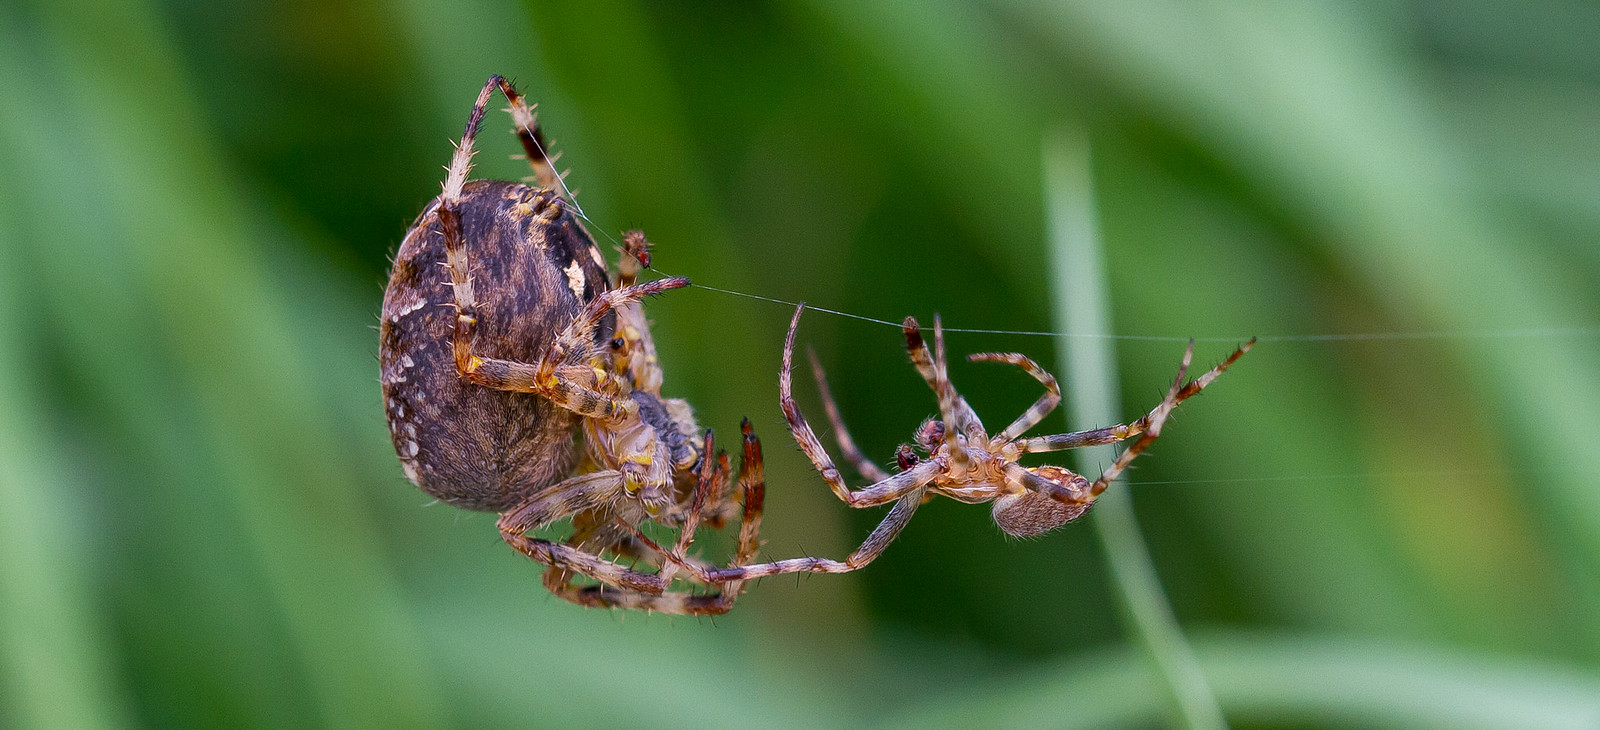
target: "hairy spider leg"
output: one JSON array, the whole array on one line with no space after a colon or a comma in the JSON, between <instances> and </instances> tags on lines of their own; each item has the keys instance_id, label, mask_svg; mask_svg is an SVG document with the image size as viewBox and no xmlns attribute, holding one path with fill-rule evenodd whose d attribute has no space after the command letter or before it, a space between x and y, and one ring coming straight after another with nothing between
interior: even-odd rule
<instances>
[{"instance_id":1,"label":"hairy spider leg","mask_svg":"<svg viewBox=\"0 0 1600 730\"><path fill-rule=\"evenodd\" d=\"M1253 346L1255 341L1253 337L1250 342L1238 349L1222 362L1188 384L1184 385L1184 377L1192 358L1193 340L1187 347L1174 382L1166 397L1148 416L1149 424L1144 433L1106 469L1090 488L1091 496L1098 496L1117 478L1130 462L1159 436L1162 427L1174 408L1184 400L1200 391Z\"/></svg>"},{"instance_id":2,"label":"hairy spider leg","mask_svg":"<svg viewBox=\"0 0 1600 730\"><path fill-rule=\"evenodd\" d=\"M897 501L884 518L863 543L843 561L812 557L796 558L745 566L733 566L711 572L707 577L714 581L741 581L789 573L845 573L860 569L876 559L907 525L922 502L927 488L923 486L914 489Z\"/></svg>"},{"instance_id":3,"label":"hairy spider leg","mask_svg":"<svg viewBox=\"0 0 1600 730\"><path fill-rule=\"evenodd\" d=\"M1016 365L1043 385L1047 392L1003 431L991 440L1002 444L1011 442L1038 424L1058 406L1061 400L1060 390L1056 378L1031 359L1019 353L977 353L968 355L969 362L996 362Z\"/></svg>"},{"instance_id":4,"label":"hairy spider leg","mask_svg":"<svg viewBox=\"0 0 1600 730\"><path fill-rule=\"evenodd\" d=\"M569 479L501 516L499 527L506 542L528 557L549 567L543 579L546 589L567 601L591 607L630 608L674 614L702 615L727 613L743 588L742 582L717 579L721 592L710 595L668 590L677 569L684 568L690 578L709 585L714 582L704 576L718 571L738 569L753 559L759 548L759 528L764 497L760 448L752 433L746 428L746 459L741 465L740 481L744 498L744 515L736 557L729 569L718 569L682 554L692 540L695 523L692 510L673 553L662 549L626 521L619 520L610 525L600 524L594 514L613 502L621 491L621 475L616 472L597 472ZM629 533L627 540L665 557L660 563L647 555L646 561L662 566L661 572L653 574L633 570L582 549L594 539L622 546L624 539L608 540L608 535ZM573 514L577 528L566 544L527 536L527 532ZM715 469L708 458L697 483L694 503L704 508L704 502L714 496ZM573 583L574 574L587 576L603 584L582 586ZM619 554L630 548L612 549Z\"/></svg>"},{"instance_id":5,"label":"hairy spider leg","mask_svg":"<svg viewBox=\"0 0 1600 730\"><path fill-rule=\"evenodd\" d=\"M547 573L547 584L569 581L571 577L551 576L550 572L577 573L623 589L653 594L662 593L670 583L670 576L638 572L599 557L585 548L592 542L613 543L618 539L606 537L613 528L606 524L593 524L599 515L612 515L608 508L619 498L622 483L620 472L601 471L577 476L560 483L501 515L498 526L504 539L514 548L528 557L552 567ZM575 532L565 545L530 536L527 533L569 516L574 518ZM552 589L558 594L565 595L563 591Z\"/></svg>"},{"instance_id":6,"label":"hairy spider leg","mask_svg":"<svg viewBox=\"0 0 1600 730\"><path fill-rule=\"evenodd\" d=\"M907 351L915 368L934 392L940 404L941 417L945 424L945 442L951 442L953 433L961 432L978 419L976 415L955 390L946 373L941 375L942 368L938 364L939 360L932 355L921 334L920 326L914 317L908 317L902 322ZM936 315L936 342L939 352L943 350L941 329Z\"/></svg>"},{"instance_id":7,"label":"hairy spider leg","mask_svg":"<svg viewBox=\"0 0 1600 730\"><path fill-rule=\"evenodd\" d=\"M1094 483L1082 491L1075 482L1070 488L1047 488L1053 481L1041 478L1016 464L1007 465L1006 473L1031 488L1045 491L1060 501L1071 503L1085 503L1099 496L1126 468L1142 452L1159 436L1161 427L1174 409L1186 399L1198 393L1253 347L1256 339L1252 339L1210 370L1186 384L1183 380L1193 355L1193 341L1187 346L1175 381L1164 398L1149 413L1132 423L1078 432L1037 437L1020 442L1024 452L1031 453L1062 450L1119 442L1136 436L1140 437L1109 466Z\"/></svg>"},{"instance_id":8,"label":"hairy spider leg","mask_svg":"<svg viewBox=\"0 0 1600 730\"><path fill-rule=\"evenodd\" d=\"M875 506L896 500L927 484L943 470L943 462L938 459L930 459L908 470L892 476L862 490L851 490L795 402L792 389L793 353L798 324L805 307L803 303L796 309L786 338L779 378L780 404L793 437L838 498L853 507Z\"/></svg>"},{"instance_id":9,"label":"hairy spider leg","mask_svg":"<svg viewBox=\"0 0 1600 730\"><path fill-rule=\"evenodd\" d=\"M907 317L902 324L908 353L914 365L936 395L944 428L943 440L949 459L949 475L957 480L963 478L970 467L970 459L966 451L966 440L978 439L986 443L987 439L977 415L955 389L948 376L940 317L936 314L934 350L932 356L921 334L920 327L914 317Z\"/></svg>"},{"instance_id":10,"label":"hairy spider leg","mask_svg":"<svg viewBox=\"0 0 1600 730\"><path fill-rule=\"evenodd\" d=\"M453 353L459 373L468 374L473 370L472 346L477 323L475 296L460 218L461 193L473 164L475 139L480 129L489 98L497 87L511 101L513 118L525 129L537 129L521 122L532 122L532 118L520 94L502 76L494 75L488 79L478 95L461 140L455 147L442 190L441 201L433 213L440 223L446 251L446 264L450 271L457 313L453 344ZM532 146L537 136L536 131L519 131L518 136L524 143L525 148ZM529 155L529 162L538 170L544 155ZM553 213L559 216L560 206L556 205Z\"/></svg>"},{"instance_id":11,"label":"hairy spider leg","mask_svg":"<svg viewBox=\"0 0 1600 730\"><path fill-rule=\"evenodd\" d=\"M452 346L458 371L471 382L496 389L537 393L580 415L591 417L615 417L634 407L630 399L605 394L588 385L595 379L589 363L567 363L568 353L588 353L586 341L606 312L656 293L688 285L687 279L670 278L606 292L592 300L582 313L557 336L539 363L533 364L477 356L472 352L478 321L470 265L459 214L462 190L472 165L473 147L488 101L496 87L513 99L513 111L516 115L518 94L501 76L492 76L481 90L461 139L452 157L440 202L434 213L441 225L457 313ZM559 204L553 204L558 215Z\"/></svg>"},{"instance_id":12,"label":"hairy spider leg","mask_svg":"<svg viewBox=\"0 0 1600 730\"><path fill-rule=\"evenodd\" d=\"M585 511L603 509L620 500L623 493L623 476L619 471L605 470L572 477L542 491L500 515L497 524L503 538L513 548L534 560L553 567L581 574L620 588L651 593L660 593L666 588L657 575L637 572L574 547L531 536L527 533L566 517Z\"/></svg>"},{"instance_id":13,"label":"hairy spider leg","mask_svg":"<svg viewBox=\"0 0 1600 730\"><path fill-rule=\"evenodd\" d=\"M684 515L677 540L670 555L679 558L687 556L690 547L704 511L717 490L718 472L718 459L713 456L715 449L714 433L708 428L704 436L704 449L702 453L701 466L687 511ZM670 562L662 567L660 575L665 582L670 582L675 574L678 564Z\"/></svg>"},{"instance_id":14,"label":"hairy spider leg","mask_svg":"<svg viewBox=\"0 0 1600 730\"><path fill-rule=\"evenodd\" d=\"M807 354L823 405L831 425L836 443L844 456L864 478L874 482L882 481L889 478L890 474L876 464L867 459L857 446L843 421L841 413L830 389L826 374L814 350L808 346Z\"/></svg>"},{"instance_id":15,"label":"hairy spider leg","mask_svg":"<svg viewBox=\"0 0 1600 730\"><path fill-rule=\"evenodd\" d=\"M641 306L631 303L617 308L617 336L621 349L615 352L617 357L616 370L629 374L633 389L659 396L664 376L646 317ZM651 244L641 231L631 230L624 233L617 276L619 289L634 286L640 272L649 265Z\"/></svg>"},{"instance_id":16,"label":"hairy spider leg","mask_svg":"<svg viewBox=\"0 0 1600 730\"><path fill-rule=\"evenodd\" d=\"M511 106L506 110L511 116L515 126L512 130L523 147L526 159L534 173L534 181L543 189L556 190L565 191L564 186L560 185L560 175L554 169L553 165L560 158L560 154L549 154L549 146L545 141L534 110L536 106L527 104L524 97L510 83L499 77L493 77L499 80L498 86Z\"/></svg>"},{"instance_id":17,"label":"hairy spider leg","mask_svg":"<svg viewBox=\"0 0 1600 730\"><path fill-rule=\"evenodd\" d=\"M656 557L650 558L684 570L694 582L719 585L717 594L696 594L676 591L653 594L632 590L620 590L611 586L571 586L567 592L557 594L584 605L643 609L678 614L704 615L725 613L732 608L738 596L744 591L746 579L761 576L746 576L739 574L757 556L765 490L763 458L759 442L746 420L741 427L744 438L744 449L738 479L743 498L743 514L735 558L728 568L712 568L700 561L667 551L626 522L619 525L631 533L631 542L652 551Z\"/></svg>"},{"instance_id":18,"label":"hairy spider leg","mask_svg":"<svg viewBox=\"0 0 1600 730\"><path fill-rule=\"evenodd\" d=\"M759 531L765 492L764 463L760 442L754 434L747 418L741 422L743 450L738 481L743 498L744 510L735 558L729 569L740 569L750 564L754 560L759 548ZM745 580L729 580L724 583L721 590L728 608L732 608L733 600L745 590ZM691 564L691 571L699 570L698 580L708 581L716 569L707 569L697 564ZM685 557L685 551L681 549L668 559L680 559Z\"/></svg>"},{"instance_id":19,"label":"hairy spider leg","mask_svg":"<svg viewBox=\"0 0 1600 730\"><path fill-rule=\"evenodd\" d=\"M588 360L594 348L590 343L594 330L607 312L617 307L636 302L648 296L689 285L683 277L673 277L604 292L593 299L581 314L559 332L537 364L472 356L465 374L470 382L498 389L536 393L577 414L585 417L619 419L634 412L637 406L627 394L613 395L594 387L600 384L594 367Z\"/></svg>"},{"instance_id":20,"label":"hairy spider leg","mask_svg":"<svg viewBox=\"0 0 1600 730\"><path fill-rule=\"evenodd\" d=\"M441 202L435 209L434 215L440 223L446 252L446 263L451 275L451 283L457 311L453 343L453 355L459 372L467 372L471 357L471 348L477 325L476 310L477 306L460 219L461 192L472 165L473 142L480 126L489 97L501 79L493 75L480 92L466 126L461 142L456 145L442 189Z\"/></svg>"},{"instance_id":21,"label":"hairy spider leg","mask_svg":"<svg viewBox=\"0 0 1600 730\"><path fill-rule=\"evenodd\" d=\"M1115 443L1143 434L1149 427L1153 420L1190 397L1198 393L1254 346L1257 340L1253 339L1234 351L1225 360L1170 395L1171 404L1165 399L1143 417L1131 423L1075 432L1034 437L1019 442L1026 453L1037 453L1073 449L1091 446ZM1186 363L1192 351L1192 342L1185 356Z\"/></svg>"},{"instance_id":22,"label":"hairy spider leg","mask_svg":"<svg viewBox=\"0 0 1600 730\"><path fill-rule=\"evenodd\" d=\"M947 467L943 458L929 459L863 490L851 491L794 402L792 390L793 353L798 324L805 307L803 303L797 307L787 335L780 374L780 402L794 438L839 498L855 508L895 502L885 517L856 550L843 560L808 557L783 560L754 565L737 565L709 572L703 578L713 582L731 582L789 573L841 573L854 571L874 561L907 525L927 494L927 486ZM661 551L670 561L676 558L668 552ZM693 571L693 565L682 566Z\"/></svg>"}]
</instances>

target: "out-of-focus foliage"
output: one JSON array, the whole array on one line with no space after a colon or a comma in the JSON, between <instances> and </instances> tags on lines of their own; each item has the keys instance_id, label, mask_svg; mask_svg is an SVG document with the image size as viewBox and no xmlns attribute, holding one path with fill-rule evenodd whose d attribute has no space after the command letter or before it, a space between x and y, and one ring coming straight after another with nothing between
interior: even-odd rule
<instances>
[{"instance_id":1,"label":"out-of-focus foliage","mask_svg":"<svg viewBox=\"0 0 1600 730\"><path fill-rule=\"evenodd\" d=\"M983 508L934 501L880 561L856 576L766 580L716 622L582 610L547 597L532 566L499 543L491 518L434 505L404 481L387 440L376 381L374 324L390 250L436 187L475 93L489 73L511 75L534 100L596 230L643 227L659 245L657 266L703 283L889 319L940 312L951 326L1042 331L1051 327L1041 146L1055 128L1082 128L1089 142L1116 331L1133 334L1227 336L1438 330L1438 339L1266 342L1178 415L1133 479L1208 481L1131 488L1157 572L1223 710L1239 726L1591 727L1600 722L1600 336L1468 337L1464 333L1600 324L1600 10L1579 2L1233 3L793 0L758 4L398 1L213 3L188 0L21 0L0 5L0 726L863 725L1151 726L1173 716L1155 672L1127 638L1098 545L1084 524L1026 543L1003 539ZM747 414L769 445L768 555L843 554L877 518L838 504L789 442L776 406L775 376L787 308L691 288L650 303L672 393L695 402L702 422L726 434ZM801 329L829 367L847 420L868 453L886 459L935 406L886 327L812 313ZM983 415L1001 423L1036 397L1036 384L1004 368L955 362L953 377ZM1162 393L1182 344L1119 342L1121 389L1129 417ZM1054 342L1033 336L958 334L952 351L1020 350L1054 368ZM520 177L511 137L489 133L476 176ZM1227 345L1204 343L1198 360L1221 358Z\"/></svg>"}]
</instances>

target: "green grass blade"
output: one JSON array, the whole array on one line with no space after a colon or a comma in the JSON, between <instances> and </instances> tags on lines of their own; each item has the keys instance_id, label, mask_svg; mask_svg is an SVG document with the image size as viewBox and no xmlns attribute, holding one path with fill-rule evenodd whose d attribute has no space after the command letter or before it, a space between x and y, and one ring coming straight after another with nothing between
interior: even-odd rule
<instances>
[{"instance_id":1,"label":"green grass blade","mask_svg":"<svg viewBox=\"0 0 1600 730\"><path fill-rule=\"evenodd\" d=\"M1091 516L1135 634L1150 654L1173 697L1185 724L1192 728L1222 728L1227 724L1174 618L1140 533L1127 485L1120 480L1098 499ZM1093 210L1090 152L1086 137L1082 134L1061 134L1046 140L1044 162L1054 287L1054 323L1057 331L1094 335L1112 333L1109 308L1110 298ZM1121 421L1113 340L1096 337L1056 338L1060 361L1066 364L1066 390L1072 429L1094 428ZM1108 445L1079 450L1074 455L1080 472L1091 475L1116 458L1114 447Z\"/></svg>"},{"instance_id":2,"label":"green grass blade","mask_svg":"<svg viewBox=\"0 0 1600 730\"><path fill-rule=\"evenodd\" d=\"M57 110L54 126L75 129L70 145L53 127L32 136L59 146L31 155L23 176L34 183L32 209L42 235L28 241L51 288L51 310L75 327L103 328L141 310L147 314L103 336L73 342L73 370L108 407L95 415L141 440L186 423L179 450L164 452L127 447L160 472L156 479L129 473L127 481L152 488L146 496L128 496L126 483L107 486L151 525L122 514L116 525L143 545L184 546L182 560L224 562L215 569L241 588L239 595L217 595L206 584L171 585L173 607L124 605L133 621L170 633L147 639L158 652L188 652L242 674L225 683L204 675L173 686L171 700L212 718L283 711L259 702L234 704L217 696L253 695L252 673L270 686L289 673L294 712L319 713L324 723L340 726L439 724L443 716L418 651L418 641L384 560L375 526L356 496L355 476L336 450L339 442L314 394L320 367L371 368L370 361L329 363L298 332L324 323L295 321L263 251L245 193L225 171L155 11L141 2L85 2L36 5L46 59L29 67L55 95L31 101ZM201 630L167 618L187 615L212 601L228 606L218 620L237 624L234 632L193 647ZM125 587L133 595L173 580L164 564L149 569L150 575ZM169 501L186 510L216 499L222 509L181 518L148 504ZM106 273L85 252L104 247L122 267ZM238 658L254 649L283 663L254 667ZM128 377L144 361L161 364L148 381ZM176 380L184 396L161 398L166 380ZM128 290L122 301L108 301L100 292L108 287ZM90 165L91 177L56 160ZM186 462L207 464L189 472Z\"/></svg>"},{"instance_id":3,"label":"green grass blade","mask_svg":"<svg viewBox=\"0 0 1600 730\"><path fill-rule=\"evenodd\" d=\"M94 571L88 543L78 538L82 511L61 466L69 459L53 430L61 426L48 417L36 355L44 349L43 323L31 303L38 295L22 262L29 260L22 238L27 228L14 208L0 206L0 259L13 263L0 267L0 715L10 727L102 728L130 724L115 669L116 657L102 622L107 617L94 603ZM22 65L14 27L0 14L0 96L11 99L24 98L16 86ZM0 169L17 170L16 147L28 142L18 134L14 116L25 110L12 103L0 111ZM0 198L17 200L19 179L9 174L0 179Z\"/></svg>"},{"instance_id":4,"label":"green grass blade","mask_svg":"<svg viewBox=\"0 0 1600 730\"><path fill-rule=\"evenodd\" d=\"M1112 85L1178 121L1274 204L1323 233L1313 239L1322 252L1359 277L1389 312L1424 329L1456 331L1590 324L1600 304L1593 281L1576 275L1568 254L1519 221L1497 213L1477 184L1477 155L1443 114L1420 93L1420 67L1377 17L1313 4L1236 6L1223 3L1176 6L1152 3L1053 3L1007 0L998 3L1049 34L1054 42L1097 58ZM1504 447L1528 475L1517 482L1542 521L1560 572L1589 615L1600 609L1600 491L1593 487L1600 460L1600 393L1600 348L1591 337L1538 341L1455 340L1450 353L1475 390L1456 398L1481 397L1503 433ZM1600 657L1600 622L1590 621L1568 645Z\"/></svg>"},{"instance_id":5,"label":"green grass blade","mask_svg":"<svg viewBox=\"0 0 1600 730\"><path fill-rule=\"evenodd\" d=\"M1277 636L1226 632L1192 634L1193 650L1224 709L1237 721L1265 726L1364 727L1577 730L1600 725L1600 681L1592 672L1561 664L1507 659L1502 656L1394 641L1317 635ZM1005 677L990 683L946 691L962 700L929 704L895 719L890 727L936 727L1081 728L1148 727L1168 714L1160 679L1138 649L1087 652L1053 665L1030 669L1025 676Z\"/></svg>"}]
</instances>

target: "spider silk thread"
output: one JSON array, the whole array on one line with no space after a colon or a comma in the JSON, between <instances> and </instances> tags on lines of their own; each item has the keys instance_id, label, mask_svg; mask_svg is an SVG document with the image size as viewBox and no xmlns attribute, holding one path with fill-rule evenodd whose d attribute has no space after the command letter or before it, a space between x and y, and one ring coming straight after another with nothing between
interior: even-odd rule
<instances>
[{"instance_id":1,"label":"spider silk thread","mask_svg":"<svg viewBox=\"0 0 1600 730\"><path fill-rule=\"evenodd\" d=\"M1384 340L1393 341L1422 340L1600 336L1600 325L1455 332L1443 331L1353 333L1334 333L1256 336L1256 342L1327 342ZM1378 471L1307 475L1292 475L1172 480L1139 481L1123 478L1128 486L1184 486L1355 480L1403 477L1427 478L1450 477L1501 477L1511 474L1529 474L1526 470L1493 469L1485 470ZM1128 341L1233 343L1251 339L1247 337L1191 337L1150 335L1068 333L1062 332L945 327L943 331L960 333L1052 337L1088 337ZM804 306L807 310L900 329L902 323L829 308L692 282L687 288L697 288L726 295L793 307ZM674 276L652 266L645 268L662 277ZM608 240L620 247L620 243L602 228L596 226ZM593 224L580 210L580 217Z\"/></svg>"},{"instance_id":2,"label":"spider silk thread","mask_svg":"<svg viewBox=\"0 0 1600 730\"><path fill-rule=\"evenodd\" d=\"M1453 332L1443 331L1353 333L1337 333L1255 336L1257 343L1278 342L1322 342L1384 340L1396 341L1413 340L1475 339L1600 336L1600 325ZM1239 343L1251 337L1195 337L1148 335L1068 333L1064 332L947 327L942 331L955 333L1076 338L1090 338L1132 341L1226 343ZM800 302L791 301L691 282L690 287L724 294L794 307L802 306ZM900 330L902 323L807 304L807 310L888 326ZM670 275L651 266L651 271L665 277Z\"/></svg>"}]
</instances>

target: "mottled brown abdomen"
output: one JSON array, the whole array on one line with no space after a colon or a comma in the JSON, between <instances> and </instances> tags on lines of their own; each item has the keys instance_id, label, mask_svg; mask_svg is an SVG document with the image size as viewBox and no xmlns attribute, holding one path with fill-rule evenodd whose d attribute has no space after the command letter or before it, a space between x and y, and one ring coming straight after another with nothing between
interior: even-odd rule
<instances>
[{"instance_id":1,"label":"mottled brown abdomen","mask_svg":"<svg viewBox=\"0 0 1600 730\"><path fill-rule=\"evenodd\" d=\"M381 379L390 433L408 479L425 492L460 508L499 511L509 508L530 492L568 476L578 455L573 443L577 417L536 395L493 390L464 382L458 375L451 348L456 314L440 224L432 213L440 201L436 197L417 219L400 246L385 294L380 329ZM552 192L504 181L474 181L464 186L460 210L466 250L476 298L478 323L474 355L535 363L551 341L592 299L610 286L602 259L590 236ZM614 325L608 320L596 334L596 342L609 339Z\"/></svg>"}]
</instances>

